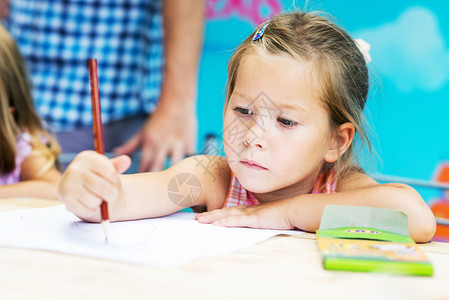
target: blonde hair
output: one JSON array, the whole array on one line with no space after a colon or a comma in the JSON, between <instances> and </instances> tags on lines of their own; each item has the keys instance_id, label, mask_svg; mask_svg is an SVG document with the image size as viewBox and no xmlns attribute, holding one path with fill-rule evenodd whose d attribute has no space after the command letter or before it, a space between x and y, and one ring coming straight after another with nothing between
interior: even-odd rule
<instances>
[{"instance_id":1,"label":"blonde hair","mask_svg":"<svg viewBox=\"0 0 449 300\"><path fill-rule=\"evenodd\" d=\"M372 155L372 148L368 137L366 123L363 112L367 97L369 86L369 76L365 60L354 41L344 30L318 13L294 12L275 16L270 20L260 25L235 51L228 64L228 78L225 111L236 82L240 63L243 57L258 51L272 55L287 55L297 60L311 62L313 70L312 75L315 84L329 115L331 130L336 133L338 126L346 122L352 123L361 140L368 148ZM361 170L356 164L353 142L345 153L333 164L324 163L323 168L328 169L335 168L337 178L341 178L347 171L356 169ZM255 33L260 31L267 24L262 36L258 39L253 39Z\"/></svg>"},{"instance_id":2,"label":"blonde hair","mask_svg":"<svg viewBox=\"0 0 449 300\"><path fill-rule=\"evenodd\" d=\"M1 119L0 126L0 147L1 151L0 160L0 174L7 174L13 171L16 165L15 162L17 137L22 132L27 132L31 137L31 145L33 149L32 155L44 155L49 161L43 168L38 175L44 173L57 162L57 158L60 152L60 147L52 136L45 130L39 117L34 107L30 91L30 87L24 61L14 40L4 27L0 24L0 115Z\"/></svg>"}]
</instances>

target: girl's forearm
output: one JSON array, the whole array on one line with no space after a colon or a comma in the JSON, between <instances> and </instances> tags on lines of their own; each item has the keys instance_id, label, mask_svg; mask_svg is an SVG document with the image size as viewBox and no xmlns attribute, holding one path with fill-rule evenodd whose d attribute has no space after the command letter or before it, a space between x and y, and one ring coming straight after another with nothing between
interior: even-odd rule
<instances>
[{"instance_id":1,"label":"girl's forearm","mask_svg":"<svg viewBox=\"0 0 449 300\"><path fill-rule=\"evenodd\" d=\"M409 233L410 237L417 242L425 242L429 240L433 237L436 226L435 219L431 211L418 193L410 187L404 185L394 184L385 184L357 190L326 194L302 195L288 200L287 204L288 208L288 217L292 225L300 229L308 231L316 231L319 227L324 207L329 204L361 206L367 206L394 209L402 211L408 215Z\"/></svg>"},{"instance_id":2,"label":"girl's forearm","mask_svg":"<svg viewBox=\"0 0 449 300\"><path fill-rule=\"evenodd\" d=\"M0 186L0 198L30 197L37 198L53 199L57 199L57 182L52 182L41 180L27 180L29 181L24 181L13 184Z\"/></svg>"},{"instance_id":3,"label":"girl's forearm","mask_svg":"<svg viewBox=\"0 0 449 300\"><path fill-rule=\"evenodd\" d=\"M162 172L156 173L142 173L120 176L121 184L120 195L118 200L110 204L110 216L112 221L123 220L129 220L165 216L187 207L178 205L170 200L167 189L168 183Z\"/></svg>"}]
</instances>

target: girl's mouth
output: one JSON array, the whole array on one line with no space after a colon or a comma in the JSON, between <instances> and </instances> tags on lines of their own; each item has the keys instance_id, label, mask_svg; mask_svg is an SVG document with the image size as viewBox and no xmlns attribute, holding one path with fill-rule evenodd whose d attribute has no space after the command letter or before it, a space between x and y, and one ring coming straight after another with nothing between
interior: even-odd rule
<instances>
[{"instance_id":1,"label":"girl's mouth","mask_svg":"<svg viewBox=\"0 0 449 300\"><path fill-rule=\"evenodd\" d=\"M268 169L264 167L253 161L246 159L242 160L239 162L241 163L246 167L250 169L257 170L268 170Z\"/></svg>"}]
</instances>

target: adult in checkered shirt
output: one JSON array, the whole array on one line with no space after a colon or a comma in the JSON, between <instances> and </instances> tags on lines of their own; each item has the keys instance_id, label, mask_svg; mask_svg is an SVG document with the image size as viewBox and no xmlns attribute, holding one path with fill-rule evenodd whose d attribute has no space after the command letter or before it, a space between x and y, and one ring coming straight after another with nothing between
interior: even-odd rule
<instances>
[{"instance_id":1,"label":"adult in checkered shirt","mask_svg":"<svg viewBox=\"0 0 449 300\"><path fill-rule=\"evenodd\" d=\"M155 171L163 168L166 158L171 157L172 163L195 151L197 131L196 105L197 74L202 38L204 7L203 0L81 0L77 1L31 0L0 0L4 23L16 40L28 64L32 79L34 100L39 113L56 133L64 153L75 153L88 149L93 149L91 104L89 76L86 62L88 58L97 58L106 153L112 151L116 154L131 154L141 148L139 171Z\"/></svg>"}]
</instances>

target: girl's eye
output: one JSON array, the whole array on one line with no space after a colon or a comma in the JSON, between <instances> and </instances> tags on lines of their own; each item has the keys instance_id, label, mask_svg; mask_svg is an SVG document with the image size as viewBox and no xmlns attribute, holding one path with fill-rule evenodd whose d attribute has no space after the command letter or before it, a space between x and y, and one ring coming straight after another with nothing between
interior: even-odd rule
<instances>
[{"instance_id":1,"label":"girl's eye","mask_svg":"<svg viewBox=\"0 0 449 300\"><path fill-rule=\"evenodd\" d=\"M278 118L277 121L283 126L289 128L296 126L298 123L294 121L289 120L284 118Z\"/></svg>"},{"instance_id":2,"label":"girl's eye","mask_svg":"<svg viewBox=\"0 0 449 300\"><path fill-rule=\"evenodd\" d=\"M245 108L239 107L234 107L236 108L232 109L241 115L253 115L253 112L250 110Z\"/></svg>"}]
</instances>

